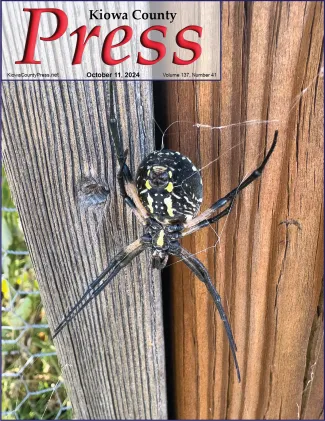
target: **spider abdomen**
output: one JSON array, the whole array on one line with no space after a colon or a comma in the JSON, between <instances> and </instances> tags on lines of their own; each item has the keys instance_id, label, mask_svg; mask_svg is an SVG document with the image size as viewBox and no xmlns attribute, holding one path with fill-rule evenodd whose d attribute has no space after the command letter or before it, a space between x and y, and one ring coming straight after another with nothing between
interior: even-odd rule
<instances>
[{"instance_id":1,"label":"spider abdomen","mask_svg":"<svg viewBox=\"0 0 325 421\"><path fill-rule=\"evenodd\" d=\"M177 152L166 149L162 150L156 151L147 156L141 163L137 172L136 181L136 185L139 197L142 203L150 215L162 222L167 223L180 221L185 222L193 218L199 211L203 196L202 178L199 172L190 159Z\"/></svg>"}]
</instances>

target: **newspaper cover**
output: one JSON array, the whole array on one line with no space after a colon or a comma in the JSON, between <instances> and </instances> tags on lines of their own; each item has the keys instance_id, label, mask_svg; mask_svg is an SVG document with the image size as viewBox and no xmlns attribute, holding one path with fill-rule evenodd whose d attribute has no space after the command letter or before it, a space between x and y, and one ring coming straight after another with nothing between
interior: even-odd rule
<instances>
[{"instance_id":1,"label":"newspaper cover","mask_svg":"<svg viewBox=\"0 0 325 421\"><path fill-rule=\"evenodd\" d=\"M324 66L323 62L324 2L276 1L63 1L3 0L1 6L2 293L2 418L9 419L318 419L323 417L323 170Z\"/></svg>"}]
</instances>

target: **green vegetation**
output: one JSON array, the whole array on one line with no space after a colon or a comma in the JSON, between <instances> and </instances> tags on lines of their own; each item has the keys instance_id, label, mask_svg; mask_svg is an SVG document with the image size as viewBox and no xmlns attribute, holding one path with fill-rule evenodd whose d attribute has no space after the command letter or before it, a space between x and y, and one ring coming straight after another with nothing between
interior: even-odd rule
<instances>
[{"instance_id":1,"label":"green vegetation","mask_svg":"<svg viewBox=\"0 0 325 421\"><path fill-rule=\"evenodd\" d=\"M65 410L65 406L70 406L62 381L60 369L44 311L38 291L38 286L27 250L17 212L3 211L2 216L2 357L2 403L3 419L72 419L72 409ZM14 208L4 171L2 169L2 208Z\"/></svg>"}]
</instances>

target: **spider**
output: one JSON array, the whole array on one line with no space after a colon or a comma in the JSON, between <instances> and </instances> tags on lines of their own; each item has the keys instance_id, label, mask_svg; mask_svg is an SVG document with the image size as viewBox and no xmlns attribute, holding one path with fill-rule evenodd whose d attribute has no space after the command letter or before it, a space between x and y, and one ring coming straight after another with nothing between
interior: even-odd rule
<instances>
[{"instance_id":1,"label":"spider","mask_svg":"<svg viewBox=\"0 0 325 421\"><path fill-rule=\"evenodd\" d=\"M203 199L203 192L202 179L199 171L189 159L178 152L166 149L157 150L150 154L141 162L136 175L136 182L134 182L129 168L126 163L127 151L121 153L117 139L118 135L116 119L111 119L110 124L111 131L117 151L120 169L117 177L121 196L139 221L144 227L144 234L138 239L119 252L104 271L90 284L81 298L70 310L56 329L53 337L57 336L68 323L72 321L81 310L109 284L117 274L137 256L146 249L151 249L152 264L155 269L163 269L166 265L169 255L174 255L181 259L206 286L213 299L224 325L229 342L236 369L238 379L240 383L240 372L236 354L237 349L229 322L221 302L221 298L214 286L207 270L200 261L181 246L180 239L200 229L216 222L230 213L233 202L239 192L248 186L261 175L277 143L278 131L275 131L273 142L261 165L255 170L240 184L206 210L197 216ZM212 216L220 208L225 208L216 215Z\"/></svg>"}]
</instances>

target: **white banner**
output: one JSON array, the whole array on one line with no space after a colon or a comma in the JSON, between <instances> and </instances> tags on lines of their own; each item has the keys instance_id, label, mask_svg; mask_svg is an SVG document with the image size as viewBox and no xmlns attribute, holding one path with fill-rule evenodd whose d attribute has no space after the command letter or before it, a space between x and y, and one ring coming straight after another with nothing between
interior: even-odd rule
<instances>
[{"instance_id":1,"label":"white banner","mask_svg":"<svg viewBox=\"0 0 325 421\"><path fill-rule=\"evenodd\" d=\"M162 1L138 2L122 1L116 2L50 1L2 1L2 80L9 80L221 80L221 20L220 1Z\"/></svg>"}]
</instances>

